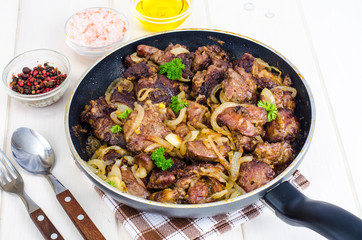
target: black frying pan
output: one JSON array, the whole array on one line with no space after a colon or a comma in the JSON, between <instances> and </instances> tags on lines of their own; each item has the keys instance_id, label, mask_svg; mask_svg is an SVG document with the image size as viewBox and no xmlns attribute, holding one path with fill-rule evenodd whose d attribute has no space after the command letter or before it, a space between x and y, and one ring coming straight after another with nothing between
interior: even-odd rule
<instances>
[{"instance_id":1,"label":"black frying pan","mask_svg":"<svg viewBox=\"0 0 362 240\"><path fill-rule=\"evenodd\" d=\"M315 123L315 112L313 96L305 80L295 67L284 57L269 47L254 40L236 34L212 30L192 29L188 30L181 30L147 36L128 43L119 48L100 60L83 75L75 88L66 108L65 124L68 143L76 161L86 175L95 185L114 198L130 206L143 211L154 212L173 217L195 217L210 216L228 212L242 208L261 199L269 205L281 219L292 225L303 225L310 228L331 239L362 239L362 222L359 218L340 208L327 203L310 200L301 193L286 180L291 176L301 162L304 155L310 144ZM73 125L81 124L80 114L84 107L91 100L102 96L111 82L117 78L121 77L125 68L123 63L124 57L136 51L137 45L142 44L154 46L164 50L171 43L178 43L188 46L192 52L200 46L215 44L221 44L223 49L230 54L233 59L237 59L247 52L266 61L271 65L277 67L285 74L289 74L293 81L293 87L297 89L298 93L296 97L297 106L295 113L301 124L301 136L296 143L297 156L290 166L269 183L251 192L234 199L202 204L167 204L147 200L119 191L103 181L88 168L84 161L90 158L85 151L85 139L76 137L71 130Z\"/></svg>"}]
</instances>

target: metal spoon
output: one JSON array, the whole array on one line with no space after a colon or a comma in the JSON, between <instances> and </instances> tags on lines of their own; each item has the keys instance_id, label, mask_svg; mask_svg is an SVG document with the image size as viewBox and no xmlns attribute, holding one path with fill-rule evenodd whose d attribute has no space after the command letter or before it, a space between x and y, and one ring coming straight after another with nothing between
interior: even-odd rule
<instances>
[{"instance_id":1,"label":"metal spoon","mask_svg":"<svg viewBox=\"0 0 362 240\"><path fill-rule=\"evenodd\" d=\"M55 161L55 155L53 149L45 138L35 131L28 128L23 127L15 130L12 136L11 143L11 147L13 155L17 162L22 168L31 173L44 175L53 187L57 198L60 203L74 224L85 239L105 239L101 233L77 201L68 189L63 186L57 179L56 177L51 174L51 170Z\"/></svg>"}]
</instances>

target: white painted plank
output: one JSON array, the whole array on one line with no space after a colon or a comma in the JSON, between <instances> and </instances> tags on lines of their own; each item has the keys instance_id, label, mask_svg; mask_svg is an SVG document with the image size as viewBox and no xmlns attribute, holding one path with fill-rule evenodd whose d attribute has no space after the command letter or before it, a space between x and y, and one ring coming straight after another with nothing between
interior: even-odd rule
<instances>
[{"instance_id":1,"label":"white painted plank","mask_svg":"<svg viewBox=\"0 0 362 240\"><path fill-rule=\"evenodd\" d=\"M334 115L341 139L340 140L343 146L343 150L341 158L349 165L350 181L354 186L357 192L355 201L360 204L359 209L359 216L362 217L361 207L362 203L362 178L360 173L362 168L362 158L360 151L362 144L362 130L359 126L360 119L362 118L362 113L359 109L360 95L360 90L362 86L361 78L357 73L360 68L360 59L362 55L362 29L360 25L362 22L361 10L362 12L362 2L357 0L339 1L334 0L330 1L322 0L324 1L300 1L301 3L316 55L319 61L319 65L323 82L327 89ZM320 21L320 9L323 9L324 14L323 21Z\"/></svg>"},{"instance_id":2,"label":"white painted plank","mask_svg":"<svg viewBox=\"0 0 362 240\"><path fill-rule=\"evenodd\" d=\"M16 40L16 33L18 10L18 1L10 1L6 2L6 7L4 6L6 1L0 2L0 28L2 32L0 40L1 57L0 60L0 72L1 74L6 65L14 56L14 51ZM6 92L1 85L0 90L0 148L4 148L4 143L6 140L5 135L6 137L7 126L6 128L8 117L7 119L8 105L8 97ZM6 197L16 197L6 193L5 193L0 190L0 239L3 239L2 234L6 229L3 223L8 220L4 217L6 216L4 212L7 207L6 201ZM25 211L25 207L23 205L21 210Z\"/></svg>"}]
</instances>

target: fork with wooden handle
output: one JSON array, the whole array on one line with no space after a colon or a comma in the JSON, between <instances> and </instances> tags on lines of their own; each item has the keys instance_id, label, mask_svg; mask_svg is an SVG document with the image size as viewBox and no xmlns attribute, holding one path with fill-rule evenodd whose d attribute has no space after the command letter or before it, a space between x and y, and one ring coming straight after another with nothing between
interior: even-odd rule
<instances>
[{"instance_id":1,"label":"fork with wooden handle","mask_svg":"<svg viewBox=\"0 0 362 240\"><path fill-rule=\"evenodd\" d=\"M24 188L24 182L21 176L9 159L7 157L4 152L0 148L0 188L4 191L17 194L21 198L25 205L32 220L45 239L53 240L55 239L60 240L64 239L57 229L39 206L25 193Z\"/></svg>"}]
</instances>

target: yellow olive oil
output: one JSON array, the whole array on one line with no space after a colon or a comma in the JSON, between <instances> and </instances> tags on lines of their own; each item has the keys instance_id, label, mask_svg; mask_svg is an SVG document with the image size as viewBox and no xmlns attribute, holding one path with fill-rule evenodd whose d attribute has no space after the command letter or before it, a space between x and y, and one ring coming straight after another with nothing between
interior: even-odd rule
<instances>
[{"instance_id":1,"label":"yellow olive oil","mask_svg":"<svg viewBox=\"0 0 362 240\"><path fill-rule=\"evenodd\" d=\"M161 31L168 30L176 28L184 22L189 15L178 18L176 16L180 15L189 9L189 4L188 0L140 0L136 6L136 10L145 18L139 19L146 29L153 31Z\"/></svg>"}]
</instances>

